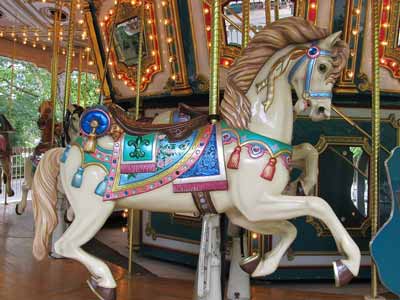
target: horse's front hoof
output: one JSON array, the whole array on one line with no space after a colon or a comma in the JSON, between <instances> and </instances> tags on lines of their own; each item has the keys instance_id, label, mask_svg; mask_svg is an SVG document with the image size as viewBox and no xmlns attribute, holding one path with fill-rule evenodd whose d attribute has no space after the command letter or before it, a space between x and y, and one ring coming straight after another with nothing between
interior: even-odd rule
<instances>
[{"instance_id":1,"label":"horse's front hoof","mask_svg":"<svg viewBox=\"0 0 400 300\"><path fill-rule=\"evenodd\" d=\"M88 286L97 297L102 300L116 300L116 288L107 288L101 287L99 286L94 278L90 278L87 282Z\"/></svg>"},{"instance_id":2,"label":"horse's front hoof","mask_svg":"<svg viewBox=\"0 0 400 300\"><path fill-rule=\"evenodd\" d=\"M12 189L9 193L8 191L8 197L12 197L16 194L15 193Z\"/></svg>"},{"instance_id":3,"label":"horse's front hoof","mask_svg":"<svg viewBox=\"0 0 400 300\"><path fill-rule=\"evenodd\" d=\"M345 264L343 264L341 260L338 260L334 262L333 263L335 282L336 287L339 287L347 285L352 279L354 276Z\"/></svg>"},{"instance_id":4,"label":"horse's front hoof","mask_svg":"<svg viewBox=\"0 0 400 300\"><path fill-rule=\"evenodd\" d=\"M17 204L15 208L15 211L16 215L22 215L23 214L23 210L21 213L19 210L19 204Z\"/></svg>"},{"instance_id":5,"label":"horse's front hoof","mask_svg":"<svg viewBox=\"0 0 400 300\"><path fill-rule=\"evenodd\" d=\"M246 258L245 258L240 262L240 266L243 271L249 274L253 274L257 267L260 262L261 258L257 253L256 255L250 256Z\"/></svg>"}]
</instances>

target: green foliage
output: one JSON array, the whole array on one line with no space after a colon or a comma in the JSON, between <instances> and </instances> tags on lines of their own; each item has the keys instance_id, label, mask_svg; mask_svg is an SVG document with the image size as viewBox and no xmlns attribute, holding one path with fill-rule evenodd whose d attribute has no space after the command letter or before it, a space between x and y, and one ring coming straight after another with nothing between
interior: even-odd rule
<instances>
[{"instance_id":1,"label":"green foliage","mask_svg":"<svg viewBox=\"0 0 400 300\"><path fill-rule=\"evenodd\" d=\"M46 69L38 68L32 63L20 61L15 61L14 65L13 96L10 100L10 92L12 72L12 60L5 57L0 57L0 113L5 114L17 132L12 137L13 146L26 146L30 147L35 145L39 142L40 134L36 123L39 116L38 109L40 105L41 101L50 99L51 87L51 75ZM85 104L89 106L97 103L98 99L97 89L99 84L97 80L90 74L83 73L81 81L81 105ZM71 86L71 99L72 103L76 103L77 99L78 72L73 72ZM61 122L62 112L62 107L57 104L57 119Z\"/></svg>"}]
</instances>

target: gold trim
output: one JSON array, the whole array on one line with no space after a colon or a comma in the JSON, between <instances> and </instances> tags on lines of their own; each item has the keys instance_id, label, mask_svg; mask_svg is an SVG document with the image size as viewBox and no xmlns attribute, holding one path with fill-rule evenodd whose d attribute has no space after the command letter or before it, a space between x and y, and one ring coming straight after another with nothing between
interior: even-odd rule
<instances>
[{"instance_id":1,"label":"gold trim","mask_svg":"<svg viewBox=\"0 0 400 300\"><path fill-rule=\"evenodd\" d=\"M372 151L371 147L367 138L363 137L356 137L334 136L321 136L316 145L314 146L320 155L330 148L331 145L336 146L361 146L367 155L371 157ZM319 237L332 236L332 235L327 226L320 220L310 216L306 216L306 222L312 225L316 231ZM346 227L347 231L353 236L360 236L365 237L369 228L371 224L371 220L369 214L360 225L359 227ZM319 176L318 178L318 183L316 186L316 194L319 195ZM370 206L370 198L368 202ZM369 181L368 188L370 185Z\"/></svg>"}]
</instances>

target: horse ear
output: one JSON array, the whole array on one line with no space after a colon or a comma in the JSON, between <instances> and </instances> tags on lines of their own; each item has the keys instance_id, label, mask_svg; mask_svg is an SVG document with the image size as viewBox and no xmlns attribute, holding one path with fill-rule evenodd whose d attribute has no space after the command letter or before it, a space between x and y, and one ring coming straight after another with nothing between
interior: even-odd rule
<instances>
[{"instance_id":1,"label":"horse ear","mask_svg":"<svg viewBox=\"0 0 400 300\"><path fill-rule=\"evenodd\" d=\"M342 31L338 31L328 36L324 39L319 42L319 46L323 49L330 49L335 45L338 40L340 40L340 37L342 33Z\"/></svg>"}]
</instances>

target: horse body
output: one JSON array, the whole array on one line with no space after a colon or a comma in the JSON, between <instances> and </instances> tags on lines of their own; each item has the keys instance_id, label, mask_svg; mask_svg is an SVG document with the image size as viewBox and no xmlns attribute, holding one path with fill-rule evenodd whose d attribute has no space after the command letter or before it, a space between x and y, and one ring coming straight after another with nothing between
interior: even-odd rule
<instances>
[{"instance_id":1,"label":"horse body","mask_svg":"<svg viewBox=\"0 0 400 300\"><path fill-rule=\"evenodd\" d=\"M323 31L298 18L287 18L273 23L270 27L283 28L283 36L299 29L299 35L307 35L306 30L311 27L311 36L298 38L286 37L288 40L299 41L292 45L283 44L276 46L269 59L262 63L262 68L255 66L254 77L248 80L248 62L238 59L231 71L239 70L239 77L246 77L250 84L242 84L228 74L228 82L221 111L228 124L237 128L248 128L251 132L277 140L287 144L291 144L293 124L293 111L291 93L291 86L295 89L299 99L295 106L295 111L299 112L311 106L310 116L314 120L330 118L330 94L333 84L326 78L342 67L333 62L332 55L314 55L318 50L322 53L339 52L335 47L339 34L329 36ZM81 165L82 156L78 147L73 146L69 151L67 159L60 164L63 149L59 148L48 151L40 163L34 179L33 200L36 224L34 246L34 255L38 258L44 258L48 239L56 223L55 206L57 185L62 187L75 213L75 218L70 227L55 245L56 252L64 256L78 260L86 266L94 277L88 282L90 287L98 293L107 290L107 299L115 299L113 293L116 283L108 267L101 261L83 251L80 247L92 238L103 225L115 207L131 208L162 212L194 213L198 211L189 193L173 193L171 183L152 191L113 201L105 201L93 192L106 174L104 170L97 166L89 166L84 169L81 188L76 188L71 185L74 173ZM230 144L224 146L225 163L229 161L235 151L240 153L240 168L226 170L230 190L211 192L213 204L219 213L226 213L232 223L258 233L279 235L281 239L277 246L262 258L251 271L253 276L263 276L273 273L278 266L280 260L296 237L297 232L294 226L288 219L309 215L324 221L332 233L339 250L346 258L334 264L336 284L344 283L343 276L358 274L360 261L360 251L330 207L324 200L318 197L305 197L281 195L289 181L289 171L287 166L279 156L272 161L274 173L267 179L260 176L265 170L265 157L261 160L252 158L247 151L240 151L236 145ZM98 144L107 149L113 149L114 140L109 135L98 139ZM245 53L258 42L256 34L243 55L256 61L257 57ZM322 39L316 46L308 41ZM240 73L240 64L244 65L244 73ZM266 153L266 158L271 164L271 158ZM259 54L264 52L255 50Z\"/></svg>"}]
</instances>

